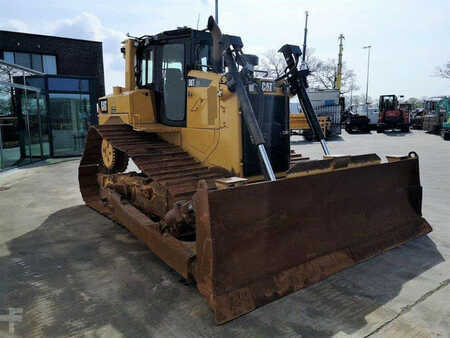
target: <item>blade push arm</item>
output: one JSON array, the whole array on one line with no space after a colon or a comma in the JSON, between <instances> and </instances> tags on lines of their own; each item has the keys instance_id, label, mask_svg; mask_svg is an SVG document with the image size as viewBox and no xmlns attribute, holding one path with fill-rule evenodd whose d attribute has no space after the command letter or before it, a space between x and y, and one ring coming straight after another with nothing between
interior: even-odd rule
<instances>
[{"instance_id":1,"label":"blade push arm","mask_svg":"<svg viewBox=\"0 0 450 338\"><path fill-rule=\"evenodd\" d=\"M257 147L260 161L266 179L272 181L276 180L271 164L266 151L264 138L258 123L252 106L243 82L240 72L238 71L236 61L230 48L225 51L225 61L234 82L236 92L238 96L243 117L250 134L252 143Z\"/></svg>"},{"instance_id":2,"label":"blade push arm","mask_svg":"<svg viewBox=\"0 0 450 338\"><path fill-rule=\"evenodd\" d=\"M252 143L257 147L259 160L266 180L275 181L276 179L275 175L265 148L265 141L246 90L242 73L246 71L248 66L245 57L242 53L242 44L231 43L226 35L222 35L220 29L211 16L208 21L208 28L211 32L213 37L215 49L214 58L222 51L225 60L225 64L228 68L227 81L228 86L232 91L236 91L240 104L240 108L251 138ZM219 69L220 60L215 59L213 64L217 65L216 69ZM244 68L241 72L238 69L238 64Z\"/></svg>"},{"instance_id":3,"label":"blade push arm","mask_svg":"<svg viewBox=\"0 0 450 338\"><path fill-rule=\"evenodd\" d=\"M287 73L282 77L286 77L292 93L297 95L308 124L314 133L319 139L325 155L329 155L330 153L325 137L310 100L306 91L308 86L306 77L310 71L306 69L298 71L297 66L298 62L301 55L302 54L298 46L286 44L278 51L284 54L287 66Z\"/></svg>"}]
</instances>

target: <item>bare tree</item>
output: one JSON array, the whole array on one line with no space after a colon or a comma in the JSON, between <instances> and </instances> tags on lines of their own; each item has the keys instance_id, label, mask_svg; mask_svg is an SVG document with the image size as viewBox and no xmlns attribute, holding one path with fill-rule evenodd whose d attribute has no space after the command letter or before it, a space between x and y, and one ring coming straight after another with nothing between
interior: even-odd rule
<instances>
[{"instance_id":1,"label":"bare tree","mask_svg":"<svg viewBox=\"0 0 450 338\"><path fill-rule=\"evenodd\" d=\"M450 79L450 59L447 63L442 66L436 67L436 73L435 75L445 79Z\"/></svg>"},{"instance_id":2,"label":"bare tree","mask_svg":"<svg viewBox=\"0 0 450 338\"><path fill-rule=\"evenodd\" d=\"M267 51L260 56L260 64L257 69L266 71L269 73L268 77L276 78L280 76L284 73L286 67L286 63L284 58L282 54L273 49ZM305 61L308 67L311 72L315 72L321 65L322 61L313 55L314 53L314 49L307 48L306 53Z\"/></svg>"},{"instance_id":3,"label":"bare tree","mask_svg":"<svg viewBox=\"0 0 450 338\"><path fill-rule=\"evenodd\" d=\"M345 66L345 62L343 65L343 71L341 83L341 92L344 93L348 93L352 91L354 92L360 89L360 88L357 84L356 77L356 73L351 69L347 69Z\"/></svg>"},{"instance_id":4,"label":"bare tree","mask_svg":"<svg viewBox=\"0 0 450 338\"><path fill-rule=\"evenodd\" d=\"M346 88L345 94L350 94L351 96L359 90L361 88L355 83L355 79L353 78L351 79L349 79L346 84L347 87Z\"/></svg>"},{"instance_id":5,"label":"bare tree","mask_svg":"<svg viewBox=\"0 0 450 338\"><path fill-rule=\"evenodd\" d=\"M311 72L310 82L312 87L316 87L320 88L329 89L334 88L337 74L337 62L333 59L329 59L327 62L321 61L318 62L315 69ZM356 74L352 69L348 69L344 61L342 69L341 90L343 94L349 93L351 91L357 91L359 88L356 83Z\"/></svg>"},{"instance_id":6,"label":"bare tree","mask_svg":"<svg viewBox=\"0 0 450 338\"><path fill-rule=\"evenodd\" d=\"M337 72L337 63L335 59L330 59L326 62L313 55L315 50L307 47L305 61L311 74L308 79L310 86L313 87L325 89L329 89L334 88ZM260 58L260 64L257 69L266 71L269 73L269 77L276 78L283 74L286 67L286 63L282 54L273 49L272 49L265 52ZM347 68L345 62L342 68L341 91L343 94L359 90L359 88L356 84L356 76L353 70Z\"/></svg>"},{"instance_id":7,"label":"bare tree","mask_svg":"<svg viewBox=\"0 0 450 338\"><path fill-rule=\"evenodd\" d=\"M307 64L308 68L311 73L317 72L323 63L323 61L318 58L319 57L314 56L315 49L311 48L307 48L306 50L305 63Z\"/></svg>"},{"instance_id":8,"label":"bare tree","mask_svg":"<svg viewBox=\"0 0 450 338\"><path fill-rule=\"evenodd\" d=\"M259 70L263 70L268 72L268 76L272 78L277 78L282 75L286 66L286 63L282 54L277 52L275 49L270 49L263 54L260 58L260 63L257 69Z\"/></svg>"}]
</instances>

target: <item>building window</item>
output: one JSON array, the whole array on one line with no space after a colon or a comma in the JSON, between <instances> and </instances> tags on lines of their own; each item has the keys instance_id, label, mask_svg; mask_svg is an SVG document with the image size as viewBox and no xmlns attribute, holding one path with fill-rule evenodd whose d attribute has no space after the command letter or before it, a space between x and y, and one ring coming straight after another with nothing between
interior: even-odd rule
<instances>
[{"instance_id":1,"label":"building window","mask_svg":"<svg viewBox=\"0 0 450 338\"><path fill-rule=\"evenodd\" d=\"M36 70L40 72L43 72L42 56L38 54L32 54L32 69Z\"/></svg>"},{"instance_id":2,"label":"building window","mask_svg":"<svg viewBox=\"0 0 450 338\"><path fill-rule=\"evenodd\" d=\"M89 92L89 81L86 79L71 78L67 78L49 77L48 80L48 87L49 91L78 92Z\"/></svg>"},{"instance_id":3,"label":"building window","mask_svg":"<svg viewBox=\"0 0 450 338\"><path fill-rule=\"evenodd\" d=\"M57 75L56 58L54 55L33 54L27 53L16 52L12 52L4 51L4 60L7 62L17 64L29 68L33 69L37 71L52 75Z\"/></svg>"},{"instance_id":4,"label":"building window","mask_svg":"<svg viewBox=\"0 0 450 338\"><path fill-rule=\"evenodd\" d=\"M86 136L89 126L89 121L91 113L90 94L72 93L49 93L49 101L51 116L51 123L54 152L54 156L63 156L81 154L84 148Z\"/></svg>"},{"instance_id":5,"label":"building window","mask_svg":"<svg viewBox=\"0 0 450 338\"><path fill-rule=\"evenodd\" d=\"M55 75L57 74L56 59L57 58L53 55L43 55L43 65L44 73L48 74Z\"/></svg>"},{"instance_id":6,"label":"building window","mask_svg":"<svg viewBox=\"0 0 450 338\"><path fill-rule=\"evenodd\" d=\"M15 64L29 68L31 68L31 55L27 53L20 53L16 52L15 55Z\"/></svg>"},{"instance_id":7,"label":"building window","mask_svg":"<svg viewBox=\"0 0 450 338\"><path fill-rule=\"evenodd\" d=\"M27 77L26 80L26 84L29 86L35 87L40 89L44 92L46 89L45 84L45 80L44 78L39 76L40 77Z\"/></svg>"},{"instance_id":8,"label":"building window","mask_svg":"<svg viewBox=\"0 0 450 338\"><path fill-rule=\"evenodd\" d=\"M14 63L14 53L12 52L4 52L4 60L9 63Z\"/></svg>"}]
</instances>

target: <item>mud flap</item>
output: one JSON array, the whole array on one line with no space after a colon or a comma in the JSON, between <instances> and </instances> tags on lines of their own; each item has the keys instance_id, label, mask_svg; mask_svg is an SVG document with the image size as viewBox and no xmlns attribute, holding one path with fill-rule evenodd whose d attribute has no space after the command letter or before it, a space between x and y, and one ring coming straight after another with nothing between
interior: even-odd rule
<instances>
[{"instance_id":1,"label":"mud flap","mask_svg":"<svg viewBox=\"0 0 450 338\"><path fill-rule=\"evenodd\" d=\"M286 179L270 182L257 183L229 189L208 192L207 187L201 182L193 200L197 225L195 277L199 291L206 296L215 314L216 323L223 323L249 312L258 307L325 278L334 273L431 231L430 225L421 216L422 189L420 185L418 158L411 158L406 160Z\"/></svg>"}]
</instances>

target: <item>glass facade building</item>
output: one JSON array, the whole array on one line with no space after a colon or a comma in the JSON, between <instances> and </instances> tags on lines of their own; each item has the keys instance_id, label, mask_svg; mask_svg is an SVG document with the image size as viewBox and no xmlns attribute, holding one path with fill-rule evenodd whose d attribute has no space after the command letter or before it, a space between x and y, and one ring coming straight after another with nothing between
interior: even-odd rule
<instances>
[{"instance_id":1,"label":"glass facade building","mask_svg":"<svg viewBox=\"0 0 450 338\"><path fill-rule=\"evenodd\" d=\"M0 170L29 163L48 157L78 156L82 154L89 125L97 123L95 104L97 99L93 78L83 77L46 75L44 76L30 76L25 78L25 85L20 88L15 88L4 86L0 87Z\"/></svg>"},{"instance_id":2,"label":"glass facade building","mask_svg":"<svg viewBox=\"0 0 450 338\"><path fill-rule=\"evenodd\" d=\"M89 125L97 123L95 106L96 102L95 88L92 79L79 77L67 77L46 75L44 78L36 77L29 79L30 85L39 81L45 97L49 134L50 154L51 157L80 155L83 152L86 135Z\"/></svg>"},{"instance_id":3,"label":"glass facade building","mask_svg":"<svg viewBox=\"0 0 450 338\"><path fill-rule=\"evenodd\" d=\"M37 88L25 86L17 87L4 86L0 86L0 169L4 169L31 163L49 155L49 149L48 142L44 142L47 130L42 122L45 118L45 101Z\"/></svg>"},{"instance_id":4,"label":"glass facade building","mask_svg":"<svg viewBox=\"0 0 450 338\"><path fill-rule=\"evenodd\" d=\"M104 96L103 51L102 42L25 33L0 30L0 170L26 164L50 157L79 156L83 152L86 135L89 125L97 124L96 104L98 97Z\"/></svg>"}]
</instances>

